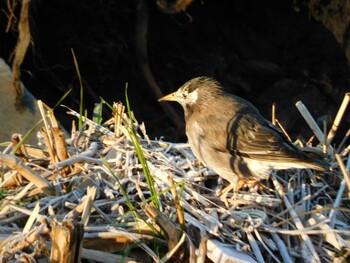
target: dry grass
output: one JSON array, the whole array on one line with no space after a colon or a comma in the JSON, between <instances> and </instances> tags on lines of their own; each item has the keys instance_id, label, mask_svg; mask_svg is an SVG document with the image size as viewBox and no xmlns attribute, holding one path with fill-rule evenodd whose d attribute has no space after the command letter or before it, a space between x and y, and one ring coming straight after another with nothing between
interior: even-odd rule
<instances>
[{"instance_id":1,"label":"dry grass","mask_svg":"<svg viewBox=\"0 0 350 263\"><path fill-rule=\"evenodd\" d=\"M223 182L216 174L198 164L188 144L178 144L149 139L144 128L135 119L118 108L116 117L101 125L82 117L86 129L82 132L72 130L70 138L64 141L52 114L46 106L42 105L45 127L41 131L44 141L42 145L20 147L20 156L9 154L13 146L9 145L0 155L2 175L0 183L1 190L0 215L0 259L4 262L15 260L23 262L77 262L81 259L97 262L203 262L233 260L229 262L341 262L347 258L350 250L348 171L342 162L348 160L349 148L345 143L336 151L330 146L334 130L326 141L326 147L307 147L315 151L325 151L334 171L324 173L307 170L294 170L274 172L270 179L255 187L246 187L240 192L226 191L224 195L218 195L223 190ZM132 122L138 132L137 136L157 193L151 193L141 164L137 155L129 129ZM317 129L317 136L328 137ZM79 117L78 113L70 110L69 114ZM154 204L154 200L159 201L159 209ZM50 117L46 118L45 111L50 113Z\"/></svg>"}]
</instances>

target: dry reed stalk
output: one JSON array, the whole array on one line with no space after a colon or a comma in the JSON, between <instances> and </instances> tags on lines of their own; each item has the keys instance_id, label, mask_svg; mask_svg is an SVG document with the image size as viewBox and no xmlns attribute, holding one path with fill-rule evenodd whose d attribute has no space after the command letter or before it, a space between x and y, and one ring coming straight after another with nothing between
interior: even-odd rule
<instances>
[{"instance_id":1,"label":"dry reed stalk","mask_svg":"<svg viewBox=\"0 0 350 263\"><path fill-rule=\"evenodd\" d=\"M346 175L345 177L344 175L343 178L340 184L337 195L334 201L333 208L330 212L329 214L330 224L331 227L334 228L337 211L337 210L340 206L342 201L343 194L346 188L348 179L347 181ZM347 163L345 170L348 172L350 168L349 169L350 163L350 158L348 158Z\"/></svg>"},{"instance_id":2,"label":"dry reed stalk","mask_svg":"<svg viewBox=\"0 0 350 263\"><path fill-rule=\"evenodd\" d=\"M42 177L36 172L24 164L20 159L15 156L8 155L4 154L0 154L0 164L4 166L6 166L14 170L15 170L29 181L31 182L45 193L49 195L54 195L54 192L52 186L47 180Z\"/></svg>"},{"instance_id":3,"label":"dry reed stalk","mask_svg":"<svg viewBox=\"0 0 350 263\"><path fill-rule=\"evenodd\" d=\"M165 232L167 236L168 240L168 244L169 250L171 250L176 247L179 241L179 236L180 232L174 224L169 220L152 204L145 204L144 209L145 209L145 213L161 227Z\"/></svg>"},{"instance_id":4,"label":"dry reed stalk","mask_svg":"<svg viewBox=\"0 0 350 263\"><path fill-rule=\"evenodd\" d=\"M327 148L328 150L329 144L327 138L327 123L324 119L323 124L323 130L324 138L322 144L323 153L326 154L327 152Z\"/></svg>"},{"instance_id":5,"label":"dry reed stalk","mask_svg":"<svg viewBox=\"0 0 350 263\"><path fill-rule=\"evenodd\" d=\"M103 163L103 161L99 159L92 158L93 155L94 157L97 153L98 145L98 143L94 142L92 142L87 150L77 155L71 157L67 159L57 163L49 166L50 169L58 168L63 167L70 166L80 162L85 161L99 164L100 165L104 164Z\"/></svg>"},{"instance_id":6,"label":"dry reed stalk","mask_svg":"<svg viewBox=\"0 0 350 263\"><path fill-rule=\"evenodd\" d=\"M58 161L58 159L56 155L55 154L54 148L52 140L50 140L50 134L47 133L47 129L46 129L43 127L40 131L42 137L43 137L46 147L47 147L51 162L53 163L57 163Z\"/></svg>"},{"instance_id":7,"label":"dry reed stalk","mask_svg":"<svg viewBox=\"0 0 350 263\"><path fill-rule=\"evenodd\" d=\"M208 239L206 243L207 255L209 259L213 262L256 262L252 257L243 252L236 249L230 245L226 244L214 239Z\"/></svg>"},{"instance_id":8,"label":"dry reed stalk","mask_svg":"<svg viewBox=\"0 0 350 263\"><path fill-rule=\"evenodd\" d=\"M300 230L301 230L305 229L300 219L294 209L292 209L292 206L289 201L285 195L284 191L281 184L278 182L274 174L273 173L272 178L273 182L278 193L284 201L285 206L289 209L289 212L294 222L296 227ZM312 259L306 258L304 259L308 261L310 260L314 260L317 262L321 262L321 261L311 241L310 237L306 234L301 233L303 234L300 235L304 242L307 247L311 253Z\"/></svg>"},{"instance_id":9,"label":"dry reed stalk","mask_svg":"<svg viewBox=\"0 0 350 263\"><path fill-rule=\"evenodd\" d=\"M19 251L25 250L31 246L35 243L39 246L45 248L43 236L49 233L49 229L47 228L46 224L41 224L41 225L24 234L22 233L10 236L7 237L5 241L1 244L0 249L0 258L3 262L7 262ZM45 251L40 251L43 252Z\"/></svg>"},{"instance_id":10,"label":"dry reed stalk","mask_svg":"<svg viewBox=\"0 0 350 263\"><path fill-rule=\"evenodd\" d=\"M93 203L95 199L96 195L96 187L88 187L87 190L86 201L84 206L81 218L81 221L84 226L87 226L89 221L90 216L92 207L93 207Z\"/></svg>"},{"instance_id":11,"label":"dry reed stalk","mask_svg":"<svg viewBox=\"0 0 350 263\"><path fill-rule=\"evenodd\" d=\"M28 161L28 157L27 159L28 154L26 148L24 144L21 144L20 148L16 151L15 155L21 158L24 162ZM11 140L12 148L15 149L22 139L22 136L20 134L16 133L11 136Z\"/></svg>"},{"instance_id":12,"label":"dry reed stalk","mask_svg":"<svg viewBox=\"0 0 350 263\"><path fill-rule=\"evenodd\" d=\"M311 129L312 130L319 141L319 142L323 143L324 141L325 136L310 113L305 106L301 101L298 101L295 105ZM333 153L333 149L332 146L329 145L328 150L327 148L327 153L331 155Z\"/></svg>"},{"instance_id":13,"label":"dry reed stalk","mask_svg":"<svg viewBox=\"0 0 350 263\"><path fill-rule=\"evenodd\" d=\"M276 244L280 252L281 256L283 260L283 262L287 263L291 263L293 262L291 256L290 257L288 249L281 238L276 233L272 233L272 237Z\"/></svg>"},{"instance_id":14,"label":"dry reed stalk","mask_svg":"<svg viewBox=\"0 0 350 263\"><path fill-rule=\"evenodd\" d=\"M341 152L341 156L343 157L349 154L350 152L350 144Z\"/></svg>"},{"instance_id":15,"label":"dry reed stalk","mask_svg":"<svg viewBox=\"0 0 350 263\"><path fill-rule=\"evenodd\" d=\"M49 113L51 109L47 107L46 106L41 100L38 100L37 102L39 110L41 114L43 122L44 122L44 126L41 130L42 135L44 139L45 143L47 147L51 158L50 158L53 163L57 163L58 160L54 150L54 144L53 137L50 131L52 126L48 123L47 116Z\"/></svg>"},{"instance_id":16,"label":"dry reed stalk","mask_svg":"<svg viewBox=\"0 0 350 263\"><path fill-rule=\"evenodd\" d=\"M26 224L22 232L25 234L25 233L29 232L29 231L32 227L35 221L39 214L40 210L40 206L39 202L38 202L32 212L26 223Z\"/></svg>"},{"instance_id":17,"label":"dry reed stalk","mask_svg":"<svg viewBox=\"0 0 350 263\"><path fill-rule=\"evenodd\" d=\"M83 231L82 225L76 222L68 220L66 220L60 223L54 221L51 225L52 231L51 235L52 241L52 245L50 258L50 262L57 263L69 263L80 262L81 254L81 246Z\"/></svg>"},{"instance_id":18,"label":"dry reed stalk","mask_svg":"<svg viewBox=\"0 0 350 263\"><path fill-rule=\"evenodd\" d=\"M96 187L95 190L89 190L89 192L82 198L80 203L73 208L70 212L65 215L65 219L70 220L77 220L78 216L84 213L84 219L82 216L82 221L84 225L88 219L89 215L89 214L91 211L91 200L96 194Z\"/></svg>"},{"instance_id":19,"label":"dry reed stalk","mask_svg":"<svg viewBox=\"0 0 350 263\"><path fill-rule=\"evenodd\" d=\"M274 103L272 103L272 114L271 118L272 116L272 121L271 121L274 126L276 125L276 104Z\"/></svg>"},{"instance_id":20,"label":"dry reed stalk","mask_svg":"<svg viewBox=\"0 0 350 263\"><path fill-rule=\"evenodd\" d=\"M20 206L15 204L16 203L11 202L7 202L6 204L7 208L8 208L14 211L22 213L25 217L30 216L34 213L36 213L36 212ZM36 221L43 223L47 222L46 221L46 217L38 213L36 219ZM3 223L2 221L1 223Z\"/></svg>"},{"instance_id":21,"label":"dry reed stalk","mask_svg":"<svg viewBox=\"0 0 350 263\"><path fill-rule=\"evenodd\" d=\"M23 187L21 191L20 191L13 197L12 201L19 201L26 196L30 196L29 190L33 187L34 184L31 182L29 183L24 187Z\"/></svg>"},{"instance_id":22,"label":"dry reed stalk","mask_svg":"<svg viewBox=\"0 0 350 263\"><path fill-rule=\"evenodd\" d=\"M323 235L324 239L334 247L339 250L350 248L350 245L338 234L332 231L334 229L327 224L328 219L323 215L320 213L314 213L308 221L308 224L311 226L318 225L320 229L326 231Z\"/></svg>"},{"instance_id":23,"label":"dry reed stalk","mask_svg":"<svg viewBox=\"0 0 350 263\"><path fill-rule=\"evenodd\" d=\"M66 160L68 157L67 147L63 130L58 127L52 127L52 133L55 144L56 147L55 147L58 159L60 161Z\"/></svg>"},{"instance_id":24,"label":"dry reed stalk","mask_svg":"<svg viewBox=\"0 0 350 263\"><path fill-rule=\"evenodd\" d=\"M348 106L350 99L350 92L349 92L345 94L345 95L341 105L335 118L332 126L327 136L327 143L330 144L331 144L333 139L334 139L336 132L340 124L342 118Z\"/></svg>"},{"instance_id":25,"label":"dry reed stalk","mask_svg":"<svg viewBox=\"0 0 350 263\"><path fill-rule=\"evenodd\" d=\"M119 103L113 103L113 108L115 111L114 118L115 134L118 139L122 134L120 127L121 127L123 120L124 113L125 111L125 107L123 104Z\"/></svg>"},{"instance_id":26,"label":"dry reed stalk","mask_svg":"<svg viewBox=\"0 0 350 263\"><path fill-rule=\"evenodd\" d=\"M116 228L110 227L107 232L101 230L97 232L86 233L84 237L86 242L93 240L92 241L97 244L94 246L98 247L98 240L108 240L116 243L112 245L119 245L118 252L124 247L126 243L138 243L142 238L145 242L150 241L156 243L167 244L165 241L154 236L154 233L148 234L141 232L137 232L138 228L134 229L135 233L131 231L127 231L120 228ZM92 242L91 241L89 246L90 247L94 247L90 245Z\"/></svg>"},{"instance_id":27,"label":"dry reed stalk","mask_svg":"<svg viewBox=\"0 0 350 263\"><path fill-rule=\"evenodd\" d=\"M87 118L84 116L80 116L80 114L73 110L65 106L63 106L69 110L67 113L68 114L76 117L79 118L81 117L83 122L87 123L90 127L91 126L98 131L105 135L109 136L113 138L115 138L115 137L114 133L100 125ZM124 134L127 133L125 129L125 131L121 128Z\"/></svg>"},{"instance_id":28,"label":"dry reed stalk","mask_svg":"<svg viewBox=\"0 0 350 263\"><path fill-rule=\"evenodd\" d=\"M57 162L66 160L68 157L67 147L63 130L60 128L51 108L46 105L46 104L39 100L38 105L40 111L44 122L44 126L41 131L46 145L49 151L50 156L54 164L58 163ZM63 176L66 176L70 171L70 167L66 167L61 170ZM49 119L50 123L48 122L47 118Z\"/></svg>"},{"instance_id":29,"label":"dry reed stalk","mask_svg":"<svg viewBox=\"0 0 350 263\"><path fill-rule=\"evenodd\" d=\"M306 143L307 145L311 145L315 137L315 135L313 134Z\"/></svg>"},{"instance_id":30,"label":"dry reed stalk","mask_svg":"<svg viewBox=\"0 0 350 263\"><path fill-rule=\"evenodd\" d=\"M49 156L48 152L41 147L37 147L32 145L25 145L25 148L28 156L34 158L36 160L44 160L49 157Z\"/></svg>"},{"instance_id":31,"label":"dry reed stalk","mask_svg":"<svg viewBox=\"0 0 350 263\"><path fill-rule=\"evenodd\" d=\"M160 262L163 263L168 262L173 257L175 253L177 253L180 248L183 244L186 238L186 235L184 234L182 234L181 237L177 243L171 250L166 253L166 255L161 258ZM173 261L177 262L182 262L182 259L177 257L176 260ZM184 256L182 253L182 257Z\"/></svg>"},{"instance_id":32,"label":"dry reed stalk","mask_svg":"<svg viewBox=\"0 0 350 263\"><path fill-rule=\"evenodd\" d=\"M131 233L128 232L123 230L115 230L117 231L106 232L102 232L90 234L85 235L84 238L94 238L105 239L109 240L114 239L114 243L120 241L125 248L125 243L129 242L134 244L138 244L142 250L143 250L152 258L154 262L159 262L159 259L155 252L151 249L143 242L140 241L143 240L152 240L157 241L157 239L153 236L149 236L141 234Z\"/></svg>"},{"instance_id":33,"label":"dry reed stalk","mask_svg":"<svg viewBox=\"0 0 350 263\"><path fill-rule=\"evenodd\" d=\"M336 152L339 153L340 153L343 148L344 145L347 140L350 136L350 129L348 129L346 133L338 147Z\"/></svg>"},{"instance_id":34,"label":"dry reed stalk","mask_svg":"<svg viewBox=\"0 0 350 263\"><path fill-rule=\"evenodd\" d=\"M14 170L6 172L3 176L2 174L1 179L0 188L5 187L5 188L17 185L19 185L19 181L18 177L22 177L21 176L17 171L12 171Z\"/></svg>"},{"instance_id":35,"label":"dry reed stalk","mask_svg":"<svg viewBox=\"0 0 350 263\"><path fill-rule=\"evenodd\" d=\"M247 238L250 244L256 258L258 263L264 263L265 261L260 249L259 248L258 244L255 239L251 233L252 232L246 231Z\"/></svg>"},{"instance_id":36,"label":"dry reed stalk","mask_svg":"<svg viewBox=\"0 0 350 263\"><path fill-rule=\"evenodd\" d=\"M345 166L339 154L335 154L336 159L339 165L340 169L347 184L348 190L348 195L350 198L350 179L349 172L347 171Z\"/></svg>"},{"instance_id":37,"label":"dry reed stalk","mask_svg":"<svg viewBox=\"0 0 350 263\"><path fill-rule=\"evenodd\" d=\"M129 257L117 255L101 251L97 250L87 249L82 249L82 258L93 261L108 263L114 263L118 262L129 263L142 263L139 261L137 261Z\"/></svg>"},{"instance_id":38,"label":"dry reed stalk","mask_svg":"<svg viewBox=\"0 0 350 263\"><path fill-rule=\"evenodd\" d=\"M282 125L278 120L279 119L275 119L275 122L282 131L289 141L292 141L290 137L287 132Z\"/></svg>"}]
</instances>

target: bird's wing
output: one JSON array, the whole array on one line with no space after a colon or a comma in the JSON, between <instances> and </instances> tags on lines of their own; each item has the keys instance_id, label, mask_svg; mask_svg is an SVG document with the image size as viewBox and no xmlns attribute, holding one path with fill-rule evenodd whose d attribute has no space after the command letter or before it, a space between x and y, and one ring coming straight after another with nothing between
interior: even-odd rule
<instances>
[{"instance_id":1,"label":"bird's wing","mask_svg":"<svg viewBox=\"0 0 350 263\"><path fill-rule=\"evenodd\" d=\"M233 116L222 114L213 114L197 116L194 123L197 131L197 142L201 145L200 149L205 149L207 154L209 149L214 150L218 156L227 156L231 155L245 157L259 161L269 161L287 163L297 162L314 169L321 170L328 166L325 162L314 160L296 146L291 143L281 132L261 116L253 112L242 111L237 113ZM202 153L199 153L203 161L206 157Z\"/></svg>"},{"instance_id":2,"label":"bird's wing","mask_svg":"<svg viewBox=\"0 0 350 263\"><path fill-rule=\"evenodd\" d=\"M279 152L283 141L279 133L268 126L266 127L260 123L258 119L254 115L238 114L231 118L224 114L209 114L205 115L196 116L196 121L192 123L192 129L200 137L202 138L201 142L220 152L230 152L231 154L252 155L265 155L274 152Z\"/></svg>"},{"instance_id":3,"label":"bird's wing","mask_svg":"<svg viewBox=\"0 0 350 263\"><path fill-rule=\"evenodd\" d=\"M264 119L260 116L249 114L238 114L231 119L229 127L228 146L229 150L243 156L263 161L268 161L272 160L277 162L302 161L310 162L312 160L297 147L287 140L285 136L271 125Z\"/></svg>"}]
</instances>

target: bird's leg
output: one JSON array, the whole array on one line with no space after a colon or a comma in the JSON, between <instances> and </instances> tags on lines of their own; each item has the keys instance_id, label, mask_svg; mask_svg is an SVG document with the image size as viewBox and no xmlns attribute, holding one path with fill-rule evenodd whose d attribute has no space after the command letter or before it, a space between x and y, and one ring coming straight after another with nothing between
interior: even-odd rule
<instances>
[{"instance_id":1,"label":"bird's leg","mask_svg":"<svg viewBox=\"0 0 350 263\"><path fill-rule=\"evenodd\" d=\"M231 183L229 184L222 189L218 194L218 196L222 196L225 195L225 197L228 193L230 191L235 188L234 184Z\"/></svg>"},{"instance_id":2,"label":"bird's leg","mask_svg":"<svg viewBox=\"0 0 350 263\"><path fill-rule=\"evenodd\" d=\"M229 191L234 190L232 191L237 192L242 189L245 185L247 181L241 180L236 181L238 182L230 182L230 184L229 184L220 191L219 196L225 196L227 195Z\"/></svg>"},{"instance_id":3,"label":"bird's leg","mask_svg":"<svg viewBox=\"0 0 350 263\"><path fill-rule=\"evenodd\" d=\"M245 181L241 180L237 180L236 182L230 182L230 184L228 185L221 191L220 198L225 204L228 209L230 207L227 200L227 196L230 191L233 190L234 196L233 194L233 199L237 199L237 197L236 195L241 188L245 185Z\"/></svg>"},{"instance_id":4,"label":"bird's leg","mask_svg":"<svg viewBox=\"0 0 350 263\"><path fill-rule=\"evenodd\" d=\"M230 191L235 188L234 184L231 183L229 184L223 189L221 191L219 195L220 198L224 203L227 208L229 207L228 201L227 200L227 196Z\"/></svg>"},{"instance_id":5,"label":"bird's leg","mask_svg":"<svg viewBox=\"0 0 350 263\"><path fill-rule=\"evenodd\" d=\"M238 180L236 184L235 183L235 187L234 190L237 191L241 190L246 184L247 181L242 180Z\"/></svg>"},{"instance_id":6,"label":"bird's leg","mask_svg":"<svg viewBox=\"0 0 350 263\"><path fill-rule=\"evenodd\" d=\"M235 186L234 190L237 191L241 190L244 187L248 187L249 189L254 188L258 185L259 185L259 181L257 180L239 180Z\"/></svg>"},{"instance_id":7,"label":"bird's leg","mask_svg":"<svg viewBox=\"0 0 350 263\"><path fill-rule=\"evenodd\" d=\"M246 181L245 183L248 187L249 189L253 189L257 190L260 183L260 181L256 180L248 180L250 181Z\"/></svg>"}]
</instances>

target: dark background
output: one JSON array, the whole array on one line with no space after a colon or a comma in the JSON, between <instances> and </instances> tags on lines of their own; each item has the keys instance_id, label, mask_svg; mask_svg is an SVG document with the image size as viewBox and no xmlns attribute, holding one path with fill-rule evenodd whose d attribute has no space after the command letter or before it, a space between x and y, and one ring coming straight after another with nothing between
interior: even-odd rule
<instances>
[{"instance_id":1,"label":"dark background","mask_svg":"<svg viewBox=\"0 0 350 263\"><path fill-rule=\"evenodd\" d=\"M99 102L101 97L109 102L118 101L125 102L125 86L128 82L130 103L138 120L145 122L150 138L164 136L166 140L185 141L184 131L174 126L158 103L140 68L135 51L140 44L136 35L137 29L148 28L147 42L149 63L154 77L164 94L173 91L190 78L203 75L216 77L229 91L249 100L258 107L266 118L270 119L272 102L276 103L277 117L294 139L298 136L308 138L312 134L293 104L301 99L320 124L325 119L331 123L349 86L349 68L346 56L346 44L337 42L333 32L325 27L321 21L316 21L311 14L308 1L238 0L216 1L202 0L193 2L186 11L175 14L166 14L159 9L155 1L147 0L149 23L138 23L140 6L143 2L139 0L78 0L42 1L32 0L30 8L30 22L32 42L22 66L22 75L25 86L37 97L52 107L69 88L74 89L63 104L77 110L79 106L79 83L73 61L71 49L75 51L84 85L84 107L88 109L90 116L94 102ZM9 62L18 37L17 25L15 20L9 32L4 32L8 22L8 7L2 2L0 22L0 56ZM72 117L65 115L65 109L56 109L57 118L69 129ZM349 125L349 115L343 121L339 134L342 138ZM173 107L182 116L182 108L174 102ZM20 1L14 11L18 18L20 7ZM333 1L322 1L325 6ZM106 113L105 118L111 117Z\"/></svg>"}]
</instances>

